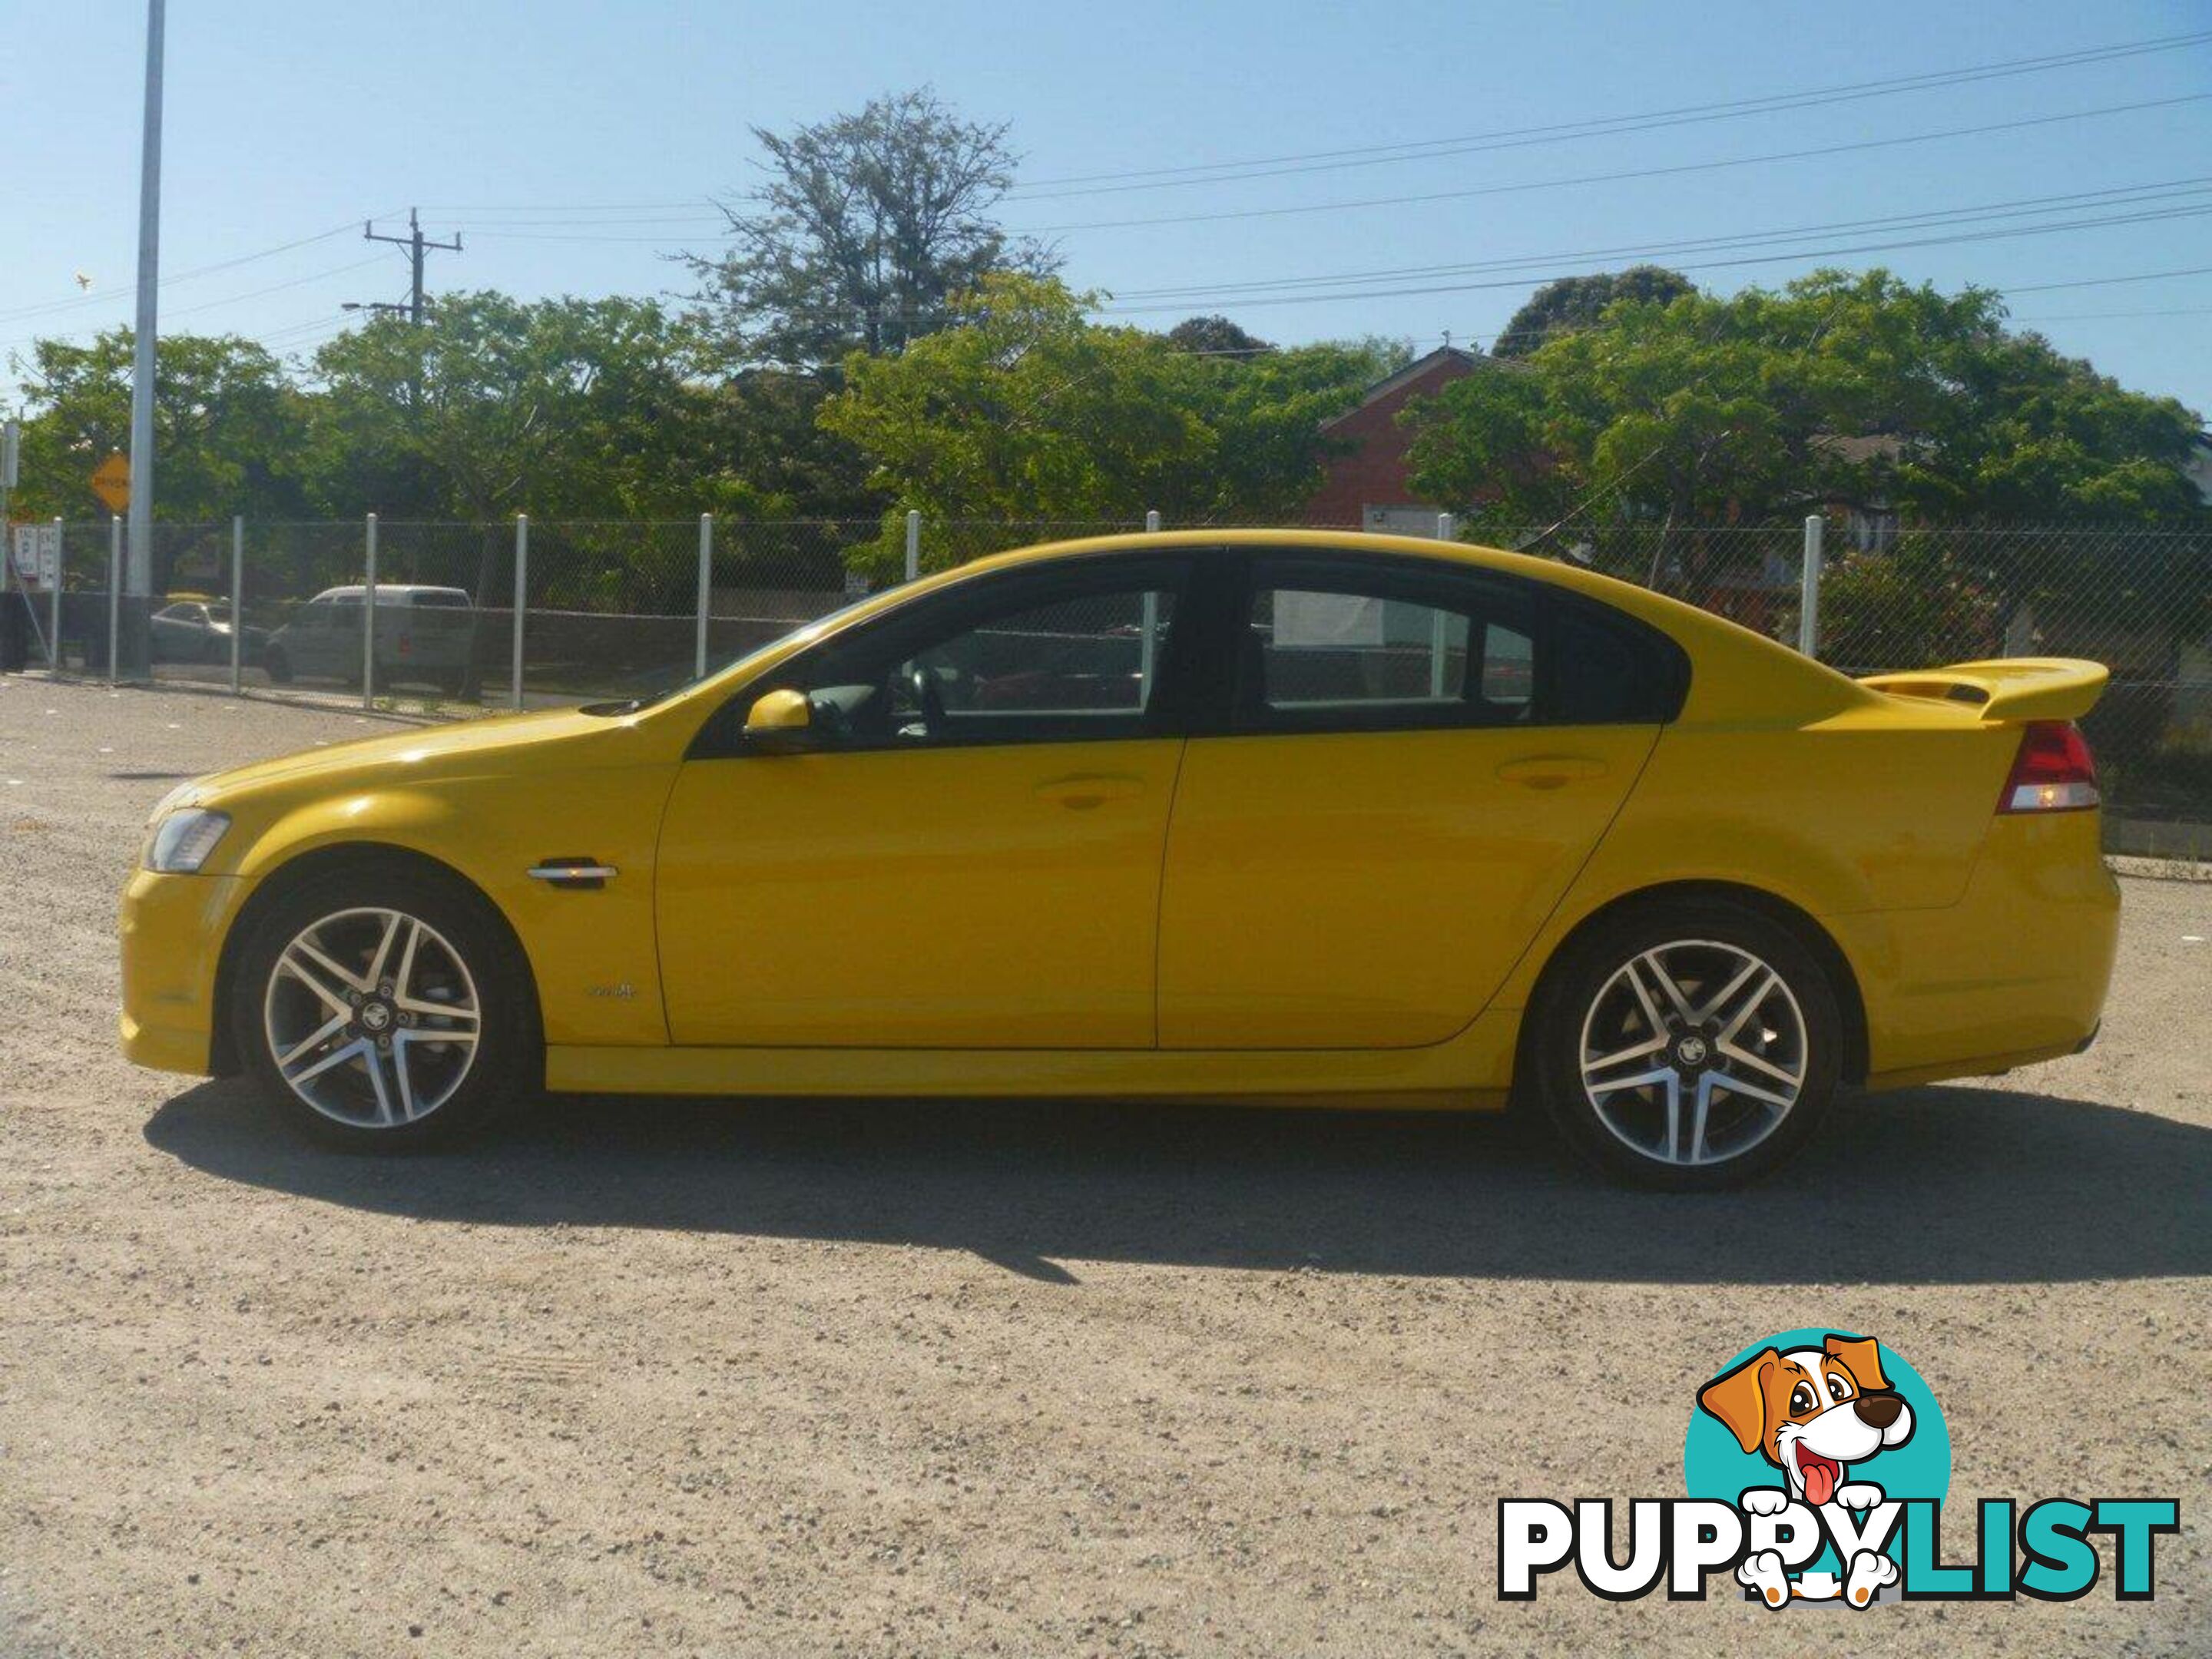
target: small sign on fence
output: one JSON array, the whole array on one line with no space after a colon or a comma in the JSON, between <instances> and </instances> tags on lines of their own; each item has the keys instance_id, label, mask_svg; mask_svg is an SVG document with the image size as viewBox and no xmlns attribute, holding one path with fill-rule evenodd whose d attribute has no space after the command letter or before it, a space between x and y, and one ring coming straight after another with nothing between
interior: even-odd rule
<instances>
[{"instance_id":1,"label":"small sign on fence","mask_svg":"<svg viewBox=\"0 0 2212 1659\"><path fill-rule=\"evenodd\" d=\"M61 529L56 525L42 524L15 526L9 544L14 580L25 587L52 587L58 582L61 562Z\"/></svg>"}]
</instances>

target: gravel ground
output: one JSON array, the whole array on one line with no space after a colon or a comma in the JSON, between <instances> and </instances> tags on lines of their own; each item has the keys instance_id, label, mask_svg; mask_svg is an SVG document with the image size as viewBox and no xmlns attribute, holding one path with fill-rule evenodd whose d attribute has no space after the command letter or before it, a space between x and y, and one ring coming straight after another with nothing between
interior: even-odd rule
<instances>
[{"instance_id":1,"label":"gravel ground","mask_svg":"<svg viewBox=\"0 0 2212 1659\"><path fill-rule=\"evenodd\" d=\"M1613 1652L2204 1653L2212 1644L2202 1516L2212 1464L2212 887L2131 879L2115 999L2097 1048L2008 1080L1854 1102L1782 1178L1746 1195L1680 1201L1602 1189L1511 1125L1476 1119L1061 1107L554 1103L497 1144L434 1161L335 1158L278 1139L239 1088L135 1071L115 1054L112 907L149 805L179 776L364 730L351 714L0 679L0 774L10 912L0 938L0 1651L28 1654L1356 1654ZM1944 1402L1955 1450L1953 1496L2180 1496L2185 1533L2161 1544L2159 1599L2118 1605L2107 1575L2085 1601L1764 1613L1736 1602L1607 1604L1558 1579L1527 1605L1494 1597L1498 1498L1674 1493L1694 1387L1745 1341L1801 1324L1866 1329L1912 1360Z\"/></svg>"}]
</instances>

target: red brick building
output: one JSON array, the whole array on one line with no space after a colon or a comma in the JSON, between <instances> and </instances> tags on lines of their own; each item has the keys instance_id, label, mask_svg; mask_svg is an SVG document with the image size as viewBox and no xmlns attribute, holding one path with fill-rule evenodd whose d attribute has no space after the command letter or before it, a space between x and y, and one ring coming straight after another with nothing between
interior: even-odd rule
<instances>
[{"instance_id":1,"label":"red brick building","mask_svg":"<svg viewBox=\"0 0 2212 1659\"><path fill-rule=\"evenodd\" d=\"M1479 368L1475 354L1447 346L1425 356L1370 388L1358 406L1322 424L1324 434L1355 447L1327 460L1325 481L1304 507L1304 521L1314 526L1432 533L1437 507L1418 501L1407 477L1407 452L1410 436L1396 419L1412 398L1430 395Z\"/></svg>"}]
</instances>

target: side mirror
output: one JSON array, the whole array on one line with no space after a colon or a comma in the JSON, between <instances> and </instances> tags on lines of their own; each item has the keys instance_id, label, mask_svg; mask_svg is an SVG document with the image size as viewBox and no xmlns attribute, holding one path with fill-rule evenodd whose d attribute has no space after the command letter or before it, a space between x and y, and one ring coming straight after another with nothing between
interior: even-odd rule
<instances>
[{"instance_id":1,"label":"side mirror","mask_svg":"<svg viewBox=\"0 0 2212 1659\"><path fill-rule=\"evenodd\" d=\"M784 688L767 693L750 705L744 728L749 743L766 752L786 752L806 747L812 731L812 708L805 692Z\"/></svg>"}]
</instances>

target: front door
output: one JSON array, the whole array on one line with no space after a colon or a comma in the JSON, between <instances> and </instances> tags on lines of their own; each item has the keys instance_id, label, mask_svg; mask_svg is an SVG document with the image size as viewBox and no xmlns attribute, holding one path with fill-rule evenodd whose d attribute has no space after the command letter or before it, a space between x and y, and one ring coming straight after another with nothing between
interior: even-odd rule
<instances>
[{"instance_id":1,"label":"front door","mask_svg":"<svg viewBox=\"0 0 2212 1659\"><path fill-rule=\"evenodd\" d=\"M1038 573L1013 570L953 588L830 639L737 696L744 706L771 688L805 691L812 723L799 752L771 752L742 737L742 708L710 724L681 771L664 820L655 889L663 979L673 1041L691 1045L1127 1048L1153 1045L1160 866L1183 743L1173 644L1186 561L1126 556Z\"/></svg>"},{"instance_id":2,"label":"front door","mask_svg":"<svg viewBox=\"0 0 2212 1659\"><path fill-rule=\"evenodd\" d=\"M1193 738L1180 779L1162 896L1160 1043L1176 1048L1399 1048L1444 1042L1482 1010L1596 845L1652 749L1672 691L1662 641L1599 606L1513 578L1417 560L1289 554L1257 558L1225 618L1237 644L1226 729Z\"/></svg>"}]
</instances>

